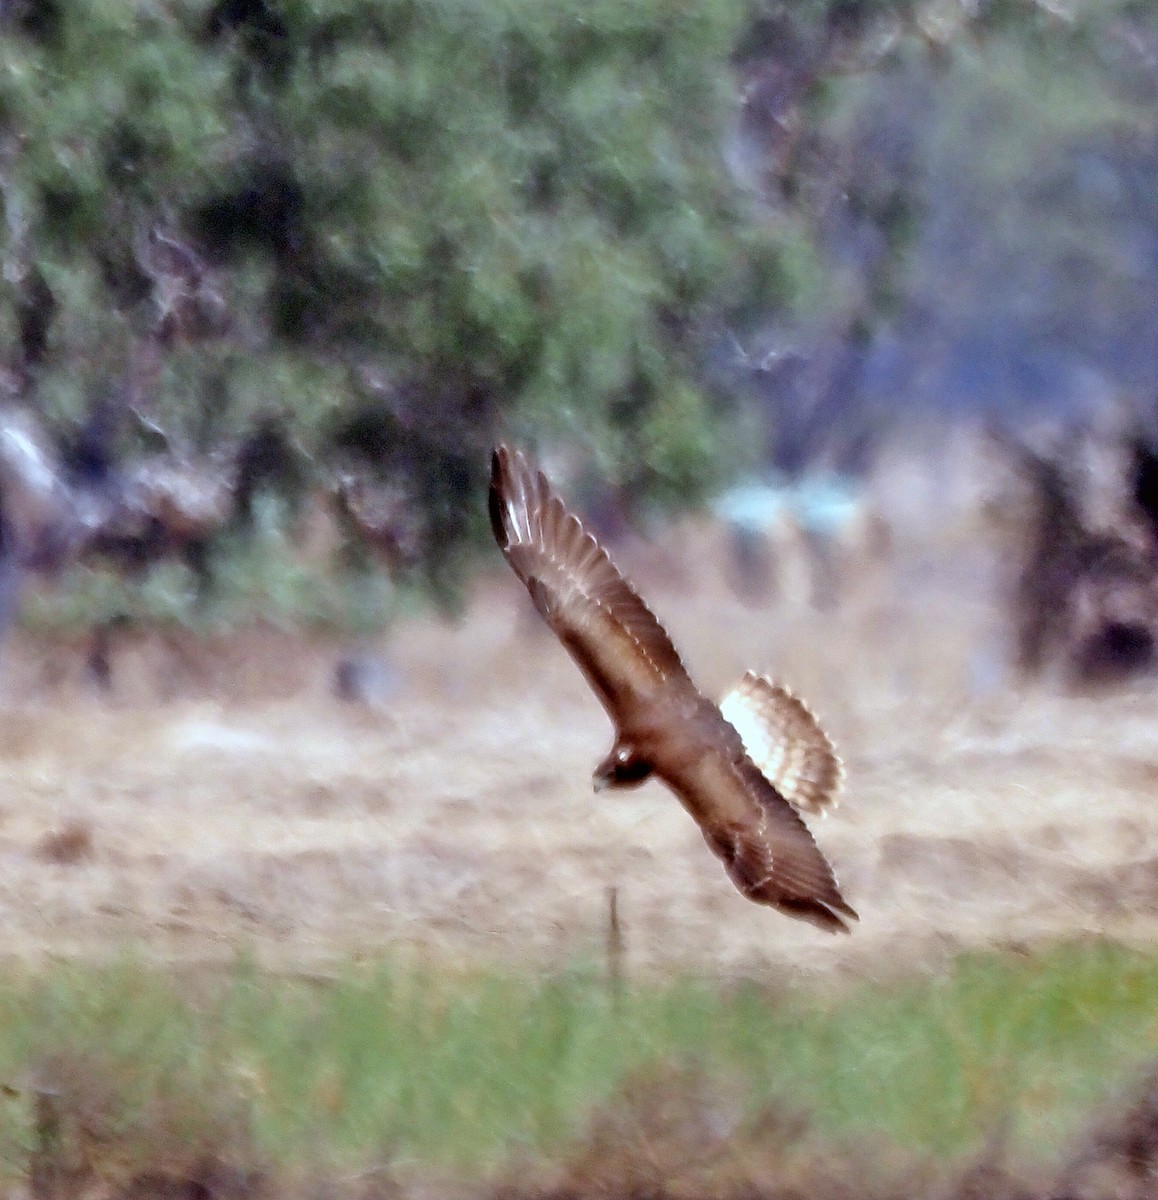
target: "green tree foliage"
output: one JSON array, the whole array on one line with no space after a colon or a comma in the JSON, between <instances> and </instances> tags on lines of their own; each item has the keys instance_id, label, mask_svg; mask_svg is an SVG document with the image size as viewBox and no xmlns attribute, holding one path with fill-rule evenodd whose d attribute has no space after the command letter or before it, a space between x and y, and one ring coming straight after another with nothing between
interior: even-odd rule
<instances>
[{"instance_id":1,"label":"green tree foliage","mask_svg":"<svg viewBox=\"0 0 1158 1200\"><path fill-rule=\"evenodd\" d=\"M747 16L741 0L495 0L13 0L0 15L0 182L5 238L0 334L12 351L14 373L54 423L76 421L98 391L130 388L141 344L163 346L139 401L175 437L210 443L238 433L261 414L278 413L321 462L338 453L357 456L410 491L426 513L433 550L451 552L481 529L480 487L489 443L500 434L524 440L567 440L628 496L671 503L692 500L712 482L723 452L740 440L699 370L706 336L749 313L789 301L805 253L733 186L720 154L737 103L728 61ZM187 256L196 272L156 267L159 252Z\"/></svg>"},{"instance_id":2,"label":"green tree foliage","mask_svg":"<svg viewBox=\"0 0 1158 1200\"><path fill-rule=\"evenodd\" d=\"M351 458L397 487L422 515L424 566L437 582L454 585L463 546L484 535L481 496L487 449L496 437L570 447L574 461L631 503L691 504L757 445L744 414L704 380L711 347L805 298L837 309L862 336L895 313L910 282L909 257L938 193L921 181L979 182L1025 163L1026 124L999 116L1033 100L1056 135L1075 142L1153 100L1149 6L1123 0L1047 4L1033 0L694 0L10 0L0 8L0 330L11 389L32 399L56 429L75 427L98 398L137 406L181 443L215 447L272 416L326 473ZM950 149L1002 121L1010 133L996 153L932 173L928 161L957 162ZM1073 223L1024 191L1035 226L1072 238ZM991 118L943 98L992 94ZM1010 211L1008 245L1024 245L1025 214ZM943 115L915 129L915 112Z\"/></svg>"}]
</instances>

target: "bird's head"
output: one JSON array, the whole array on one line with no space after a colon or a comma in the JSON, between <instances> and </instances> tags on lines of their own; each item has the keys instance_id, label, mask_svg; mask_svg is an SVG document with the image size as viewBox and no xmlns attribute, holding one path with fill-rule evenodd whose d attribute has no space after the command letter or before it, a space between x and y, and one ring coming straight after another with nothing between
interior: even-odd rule
<instances>
[{"instance_id":1,"label":"bird's head","mask_svg":"<svg viewBox=\"0 0 1158 1200\"><path fill-rule=\"evenodd\" d=\"M606 758L599 763L593 774L594 791L598 792L610 787L624 788L637 786L646 780L652 771L652 765L647 759L639 755L631 745L618 741Z\"/></svg>"}]
</instances>

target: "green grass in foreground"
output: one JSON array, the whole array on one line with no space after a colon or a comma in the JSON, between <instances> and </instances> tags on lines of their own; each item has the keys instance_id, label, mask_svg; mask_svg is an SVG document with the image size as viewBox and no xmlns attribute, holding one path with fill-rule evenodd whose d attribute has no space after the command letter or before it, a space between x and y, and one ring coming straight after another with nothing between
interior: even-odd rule
<instances>
[{"instance_id":1,"label":"green grass in foreground","mask_svg":"<svg viewBox=\"0 0 1158 1200\"><path fill-rule=\"evenodd\" d=\"M712 1080L751 1118L777 1104L810 1112L814 1133L883 1139L907 1150L946 1156L970 1149L1008 1115L1015 1141L1047 1152L1158 1053L1158 958L1099 942L1064 944L1032 957L986 954L964 956L943 972L899 983L770 989L755 983L720 985L686 979L632 984L616 1005L598 974L578 971L547 976L453 973L427 968L354 969L332 985L284 980L243 964L224 976L182 977L139 962L104 968L70 966L0 983L0 1080L19 1089L0 1111L0 1146L11 1171L21 1170L33 1140L30 1083L57 1086L74 1135L127 1172L173 1150L232 1152L283 1167L399 1161L472 1170L495 1165L519 1150L548 1158L583 1130L629 1079Z\"/></svg>"}]
</instances>

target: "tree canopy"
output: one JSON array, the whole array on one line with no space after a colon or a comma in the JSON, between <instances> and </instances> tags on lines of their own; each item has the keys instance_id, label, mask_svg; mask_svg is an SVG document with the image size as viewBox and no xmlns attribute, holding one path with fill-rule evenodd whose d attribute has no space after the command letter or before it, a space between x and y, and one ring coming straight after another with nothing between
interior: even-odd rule
<instances>
[{"instance_id":1,"label":"tree canopy","mask_svg":"<svg viewBox=\"0 0 1158 1200\"><path fill-rule=\"evenodd\" d=\"M54 422L78 420L95 393L131 386L137 347L162 332L163 351L135 400L175 436L201 442L235 433L261 414L279 413L311 449L339 445L414 488L441 523L440 545L456 541L469 523L464 492L496 435L569 439L587 447L609 479L646 499L702 494L727 427L696 366L706 337L727 314L788 299L780 228L755 212L721 166L722 137L738 105L728 63L746 14L738 0L679 5L561 0L218 0L214 3L24 0L6 7L0 53L0 193L4 215L4 283L0 325L16 382Z\"/></svg>"},{"instance_id":2,"label":"tree canopy","mask_svg":"<svg viewBox=\"0 0 1158 1200\"><path fill-rule=\"evenodd\" d=\"M946 109L936 88L947 77L1022 100L1037 94L1058 138L1076 139L1150 94L1147 7L1114 0L1063 5L1026 0L763 0L492 0L10 0L0 8L0 342L7 391L35 405L54 429L76 428L99 401L138 409L177 442L206 447L238 436L259 421L279 423L317 464L352 457L399 487L426 516L428 570L453 573L461 546L483 533L480 491L488 446L498 437L568 446L632 504L688 504L761 449L749 410L710 368L721 349L804 301L843 311L862 340L901 309L914 244L937 194L929 174L974 108ZM989 172L1023 158L1012 127ZM942 113L931 136L914 129L920 111ZM1116 71L1117 93L1086 85Z\"/></svg>"}]
</instances>

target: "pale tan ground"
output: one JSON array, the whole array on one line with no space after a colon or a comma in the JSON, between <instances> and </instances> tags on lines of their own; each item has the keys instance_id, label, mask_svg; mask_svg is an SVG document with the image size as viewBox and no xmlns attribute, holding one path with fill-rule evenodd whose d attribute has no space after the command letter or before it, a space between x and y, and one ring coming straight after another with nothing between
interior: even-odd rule
<instances>
[{"instance_id":1,"label":"pale tan ground","mask_svg":"<svg viewBox=\"0 0 1158 1200\"><path fill-rule=\"evenodd\" d=\"M603 954L608 888L618 888L630 969L677 966L710 975L844 967L879 974L938 959L962 944L1020 943L1058 934L1106 933L1144 942L1158 934L1158 697L1153 683L1092 699L1014 688L1000 673L1000 640L984 561L934 566L910 559L895 580L872 583L830 614L740 603L727 589L719 548L705 532L668 540L686 551L620 553L704 688L719 693L750 665L791 683L823 717L846 758L849 783L840 809L812 826L862 920L850 938L834 938L741 898L687 816L662 785L594 798L588 776L609 743L609 723L569 659L529 610L524 592L502 564L478 586L467 619L456 627L428 619L396 628L372 648L397 672L398 689L379 706L343 705L332 696L333 664L346 645L267 632L178 652L153 637L116 658L117 695L102 699L83 683L78 647L21 640L5 649L0 722L0 923L7 957L117 954L126 945L180 960L229 960L243 947L278 969L313 971L344 959L402 949L458 962L563 961ZM70 829L92 852L74 862L53 862L44 839Z\"/></svg>"}]
</instances>

